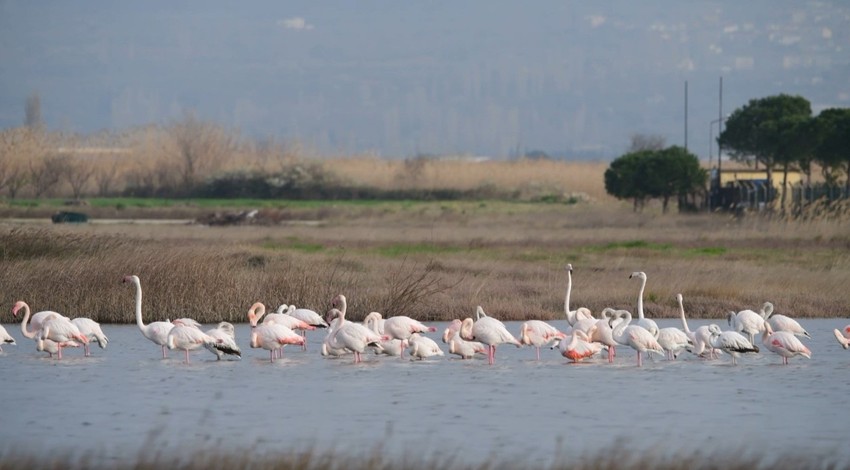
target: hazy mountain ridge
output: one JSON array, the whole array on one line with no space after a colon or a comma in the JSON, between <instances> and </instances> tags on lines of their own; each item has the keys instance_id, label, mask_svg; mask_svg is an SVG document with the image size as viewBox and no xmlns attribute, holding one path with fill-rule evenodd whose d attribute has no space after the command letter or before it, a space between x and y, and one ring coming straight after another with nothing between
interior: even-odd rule
<instances>
[{"instance_id":1,"label":"hazy mountain ridge","mask_svg":"<svg viewBox=\"0 0 850 470\"><path fill-rule=\"evenodd\" d=\"M420 153L470 153L503 156L522 149L609 156L622 152L631 133L664 134L670 143L683 143L684 81L689 82L689 147L699 154L707 154L709 122L718 116L718 77L724 75L724 109L726 113L754 98L782 92L805 95L816 108L850 103L850 7L830 2L706 2L681 4L668 2L589 4L582 2L539 2L527 6L505 1L484 2L238 3L219 1L183 4L158 3L93 2L6 2L1 4L0 125L7 127L22 123L24 98L34 90L41 95L44 116L51 128L88 131L170 121L187 109L251 135L297 139L325 154L373 151L385 156L408 156Z\"/></svg>"}]
</instances>

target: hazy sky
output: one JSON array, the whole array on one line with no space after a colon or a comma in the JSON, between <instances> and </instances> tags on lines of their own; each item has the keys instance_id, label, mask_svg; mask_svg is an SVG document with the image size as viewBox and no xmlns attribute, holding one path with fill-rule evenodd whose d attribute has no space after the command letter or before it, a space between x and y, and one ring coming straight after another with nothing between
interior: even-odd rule
<instances>
[{"instance_id":1,"label":"hazy sky","mask_svg":"<svg viewBox=\"0 0 850 470\"><path fill-rule=\"evenodd\" d=\"M388 157L458 153L505 157L519 150L542 150L552 154L613 158L623 152L632 133L664 135L668 144L684 144L684 82L689 86L688 147L699 156L707 155L711 120L718 119L718 77L724 76L724 112L728 113L752 99L780 93L800 94L812 102L814 110L850 105L850 2L760 1L506 1L161 1L0 1L0 128L21 125L27 95L39 94L45 119L51 129L84 132L172 122L188 110L250 136L296 140L322 154L372 153Z\"/></svg>"}]
</instances>

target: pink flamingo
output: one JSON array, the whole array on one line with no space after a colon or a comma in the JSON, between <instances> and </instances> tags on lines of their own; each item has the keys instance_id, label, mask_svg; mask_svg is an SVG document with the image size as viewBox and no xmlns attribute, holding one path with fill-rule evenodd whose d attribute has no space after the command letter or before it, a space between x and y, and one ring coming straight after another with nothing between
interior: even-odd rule
<instances>
[{"instance_id":1,"label":"pink flamingo","mask_svg":"<svg viewBox=\"0 0 850 470\"><path fill-rule=\"evenodd\" d=\"M477 306L476 313L479 319L474 321L470 318L464 319L461 326L461 337L468 341L478 341L488 346L488 364L492 366L495 362L495 351L497 345L507 343L515 345L517 347L522 347L522 344L510 333L502 322L485 314L481 306Z\"/></svg>"},{"instance_id":2,"label":"pink flamingo","mask_svg":"<svg viewBox=\"0 0 850 470\"><path fill-rule=\"evenodd\" d=\"M785 331L776 331L775 333L769 323L765 320L765 328L762 337L762 342L768 349L782 357L784 366L788 364L788 358L799 355L811 359L811 351L792 333Z\"/></svg>"},{"instance_id":3,"label":"pink flamingo","mask_svg":"<svg viewBox=\"0 0 850 470\"><path fill-rule=\"evenodd\" d=\"M603 348L602 344L591 341L589 335L582 330L574 329L571 334L569 342L565 339L560 341L557 346L562 355L575 363L599 353Z\"/></svg>"},{"instance_id":4,"label":"pink flamingo","mask_svg":"<svg viewBox=\"0 0 850 470\"><path fill-rule=\"evenodd\" d=\"M404 358L404 349L408 346L408 341L414 333L436 332L436 328L427 326L418 321L406 316L394 316L384 320L384 333L392 339L397 339L402 341L402 349L400 357Z\"/></svg>"},{"instance_id":5,"label":"pink flamingo","mask_svg":"<svg viewBox=\"0 0 850 470\"><path fill-rule=\"evenodd\" d=\"M27 323L30 319L30 308L24 301L17 301L13 308L12 312L15 317L20 309L24 309L24 313L21 324L21 330L24 336L35 341L38 351L48 352L50 357L59 352L59 345L50 339L40 339L41 324L33 331L28 330ZM60 314L50 311L36 312L41 314L42 319L61 316ZM75 342L67 342L64 347L77 347L80 345Z\"/></svg>"},{"instance_id":6,"label":"pink flamingo","mask_svg":"<svg viewBox=\"0 0 850 470\"><path fill-rule=\"evenodd\" d=\"M189 351L197 349L201 347L208 347L216 344L218 340L208 335L199 329L193 326L178 325L171 329L167 336L167 347L172 350L179 349L185 351L185 363L190 364Z\"/></svg>"},{"instance_id":7,"label":"pink flamingo","mask_svg":"<svg viewBox=\"0 0 850 470\"><path fill-rule=\"evenodd\" d=\"M567 335L553 326L543 321L537 320L530 320L523 323L520 330L520 343L524 345L530 345L535 347L536 351L536 359L540 361L540 348L549 344L557 340L563 340Z\"/></svg>"},{"instance_id":8,"label":"pink flamingo","mask_svg":"<svg viewBox=\"0 0 850 470\"><path fill-rule=\"evenodd\" d=\"M833 331L835 336L839 343L844 349L848 349L850 346L850 325L846 325L842 330L834 329Z\"/></svg>"},{"instance_id":9,"label":"pink flamingo","mask_svg":"<svg viewBox=\"0 0 850 470\"><path fill-rule=\"evenodd\" d=\"M78 341L83 344L88 344L89 341L71 321L62 316L54 316L47 320L42 326L41 334L39 336L39 343L38 350L44 350L43 340L48 339L56 343L58 347L58 359L62 360L62 348L71 345L70 343L77 344Z\"/></svg>"},{"instance_id":10,"label":"pink flamingo","mask_svg":"<svg viewBox=\"0 0 850 470\"><path fill-rule=\"evenodd\" d=\"M278 307L278 313L283 313L302 321L315 329L320 328L329 328L327 322L316 312L310 309L302 308L298 308L294 305L285 306L285 304ZM295 330L300 332L303 337L305 337L305 342L303 346L303 350L306 351L307 347L306 336L307 329L297 328L299 329L292 328ZM281 310L282 307L287 307L283 310Z\"/></svg>"},{"instance_id":11,"label":"pink flamingo","mask_svg":"<svg viewBox=\"0 0 850 470\"><path fill-rule=\"evenodd\" d=\"M661 354L665 353L654 336L646 329L638 325L630 325L632 318L631 313L626 311L623 315L619 315L611 320L613 321L621 320L617 325L613 327L612 335L615 341L623 345L628 345L637 351L637 366L642 367L642 353L647 352L655 352ZM624 316L626 319L619 320Z\"/></svg>"},{"instance_id":12,"label":"pink flamingo","mask_svg":"<svg viewBox=\"0 0 850 470\"><path fill-rule=\"evenodd\" d=\"M362 325L371 330L380 336L388 338L382 340L380 353L391 356L401 356L406 346L405 342L403 340L392 338L385 334L385 321L380 313L373 311L368 314L362 321Z\"/></svg>"},{"instance_id":13,"label":"pink flamingo","mask_svg":"<svg viewBox=\"0 0 850 470\"><path fill-rule=\"evenodd\" d=\"M633 272L629 277L630 279L637 278L641 280L641 287L639 293L637 304L637 310L638 320L636 321L634 326L641 326L651 333L656 339L659 333L659 329L655 321L647 318L645 318L643 304L643 297L647 280L647 276L645 272Z\"/></svg>"},{"instance_id":14,"label":"pink flamingo","mask_svg":"<svg viewBox=\"0 0 850 470\"><path fill-rule=\"evenodd\" d=\"M303 321L289 315L274 312L266 315L266 308L264 304L256 301L249 310L248 314L249 322L255 328L262 317L262 324L279 324L291 330L313 330L314 328ZM283 352L283 348L276 348L273 352L278 358L282 358Z\"/></svg>"},{"instance_id":15,"label":"pink flamingo","mask_svg":"<svg viewBox=\"0 0 850 470\"><path fill-rule=\"evenodd\" d=\"M164 321L158 321L144 324L142 318L142 290L139 277L135 275L128 275L123 278L123 283L130 283L134 284L136 291L135 316L137 325L144 337L156 344L161 346L163 359L167 358L167 340L168 334L175 326L172 322Z\"/></svg>"},{"instance_id":16,"label":"pink flamingo","mask_svg":"<svg viewBox=\"0 0 850 470\"><path fill-rule=\"evenodd\" d=\"M330 348L348 350L354 353L355 363L362 363L362 353L368 348L372 348L380 351L382 348L381 344L383 340L389 339L389 336L381 336L372 331L361 324L345 320L345 316L347 308L347 301L344 295L340 294L333 299L332 304L333 307L328 314L327 320L330 322L336 320L338 321L336 328L328 343Z\"/></svg>"},{"instance_id":17,"label":"pink flamingo","mask_svg":"<svg viewBox=\"0 0 850 470\"><path fill-rule=\"evenodd\" d=\"M811 339L811 337L807 331L801 326L799 322L792 318L785 315L773 313L774 308L773 304L769 302L765 302L765 306L763 307L764 319L768 321L774 331L787 331L797 336L804 337Z\"/></svg>"},{"instance_id":18,"label":"pink flamingo","mask_svg":"<svg viewBox=\"0 0 850 470\"><path fill-rule=\"evenodd\" d=\"M727 321L732 330L746 334L751 344L755 342L755 335L764 331L764 313L769 302L762 307L762 315L750 309L742 310L738 312L729 311L727 315ZM770 310L773 308L771 303Z\"/></svg>"},{"instance_id":19,"label":"pink flamingo","mask_svg":"<svg viewBox=\"0 0 850 470\"><path fill-rule=\"evenodd\" d=\"M693 351L693 342L687 334L679 328L672 327L660 328L657 340L666 354L668 360L675 360L679 353L684 349L689 351Z\"/></svg>"},{"instance_id":20,"label":"pink flamingo","mask_svg":"<svg viewBox=\"0 0 850 470\"><path fill-rule=\"evenodd\" d=\"M446 329L443 334L442 341L449 345L449 353L460 356L463 359L471 359L476 353L485 354L489 350L482 343L473 341L466 341L460 335L460 330L462 326L462 322L458 319L454 319Z\"/></svg>"},{"instance_id":21,"label":"pink flamingo","mask_svg":"<svg viewBox=\"0 0 850 470\"><path fill-rule=\"evenodd\" d=\"M105 349L108 343L108 339L101 329L100 324L89 318L79 317L71 320L71 321L80 331L84 335L91 341L96 341L101 349ZM84 356L88 357L91 356L90 345L89 343L84 343Z\"/></svg>"},{"instance_id":22,"label":"pink flamingo","mask_svg":"<svg viewBox=\"0 0 850 470\"><path fill-rule=\"evenodd\" d=\"M269 350L270 354L270 362L273 362L276 354L282 358L282 348L288 344L292 344L303 345L304 338L296 333L290 328L283 324L275 321L264 322L257 326L257 321L265 312L265 306L259 302L255 302L249 310L248 315L252 327L251 344L251 348L260 348Z\"/></svg>"}]
</instances>

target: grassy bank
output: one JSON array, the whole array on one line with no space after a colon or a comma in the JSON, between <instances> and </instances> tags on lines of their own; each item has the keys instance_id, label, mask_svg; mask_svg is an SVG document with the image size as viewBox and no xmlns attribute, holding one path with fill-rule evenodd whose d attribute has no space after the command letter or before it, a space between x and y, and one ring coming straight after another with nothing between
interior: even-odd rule
<instances>
[{"instance_id":1,"label":"grassy bank","mask_svg":"<svg viewBox=\"0 0 850 470\"><path fill-rule=\"evenodd\" d=\"M828 221L803 223L756 217L737 219L718 214L684 215L634 212L615 204L536 204L483 201L471 202L401 202L367 204L345 203L305 204L299 208L316 216L311 224L287 223L271 226L220 227L131 224L31 225L6 222L0 228L0 300L5 306L24 299L36 310L51 309L110 323L133 322L134 292L119 282L125 274L138 274L143 283L145 317L150 320L189 315L205 323L244 320L247 308L256 300L274 307L283 302L325 311L333 295L346 293L352 318L358 319L374 309L388 315L404 314L431 321L469 316L479 304L492 314L506 320L562 318L567 262L575 266L572 306L586 306L597 312L608 306L634 310L639 286L628 274L640 270L649 275L644 299L648 316L676 317L675 293L683 293L689 317L725 318L726 311L758 307L767 299L775 304L778 312L803 317L846 317L850 296L850 227L847 222Z\"/></svg>"}]
</instances>

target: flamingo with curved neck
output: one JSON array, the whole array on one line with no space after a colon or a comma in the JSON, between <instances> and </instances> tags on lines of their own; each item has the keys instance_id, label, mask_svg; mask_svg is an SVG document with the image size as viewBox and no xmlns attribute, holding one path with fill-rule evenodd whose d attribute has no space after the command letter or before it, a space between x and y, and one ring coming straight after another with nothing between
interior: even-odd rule
<instances>
[{"instance_id":1,"label":"flamingo with curved neck","mask_svg":"<svg viewBox=\"0 0 850 470\"><path fill-rule=\"evenodd\" d=\"M617 325L613 327L612 336L614 340L623 345L628 345L637 351L637 366L642 367L642 353L647 352L655 352L659 354L664 354L663 348L658 343L655 337L646 329L638 325L631 325L632 317L630 312L626 311L622 314L612 319L612 321L623 318Z\"/></svg>"},{"instance_id":2,"label":"flamingo with curved neck","mask_svg":"<svg viewBox=\"0 0 850 470\"><path fill-rule=\"evenodd\" d=\"M690 331L685 315L685 311L683 305L683 297L681 293L677 293L676 296L678 302L681 320L683 325L683 329L685 333L694 344L693 350L691 352L696 355L702 357L707 347L708 348L710 357L714 359L714 349L710 342L711 332L708 325L699 326L695 331Z\"/></svg>"},{"instance_id":3,"label":"flamingo with curved neck","mask_svg":"<svg viewBox=\"0 0 850 470\"><path fill-rule=\"evenodd\" d=\"M12 310L13 316L17 317L18 312L23 308L24 312L21 324L21 330L24 336L35 341L37 346L37 350L47 352L51 358L55 354L59 352L59 345L50 339L39 340L41 324L33 331L29 330L27 324L30 319L31 313L30 308L26 302L22 301L17 301ZM77 347L80 345L75 342L69 342L64 347ZM50 311L38 312L59 315L58 313ZM42 318L48 317L52 317L52 315L42 315ZM34 320L31 324L35 325Z\"/></svg>"},{"instance_id":4,"label":"flamingo with curved neck","mask_svg":"<svg viewBox=\"0 0 850 470\"><path fill-rule=\"evenodd\" d=\"M135 275L128 275L123 278L123 283L130 283L134 284L136 290L135 313L136 323L144 337L161 347L163 359L167 358L168 333L176 326L173 323L165 321L158 321L152 322L146 325L143 321L142 316L142 289L139 277Z\"/></svg>"},{"instance_id":5,"label":"flamingo with curved neck","mask_svg":"<svg viewBox=\"0 0 850 470\"><path fill-rule=\"evenodd\" d=\"M463 339L469 341L477 341L482 343L488 347L488 363L492 366L495 362L495 354L496 346L500 344L507 343L512 344L518 347L522 347L522 344L510 333L502 322L485 314L482 307L478 305L477 310L478 320L474 321L470 318L464 319L461 326L460 334Z\"/></svg>"}]
</instances>

